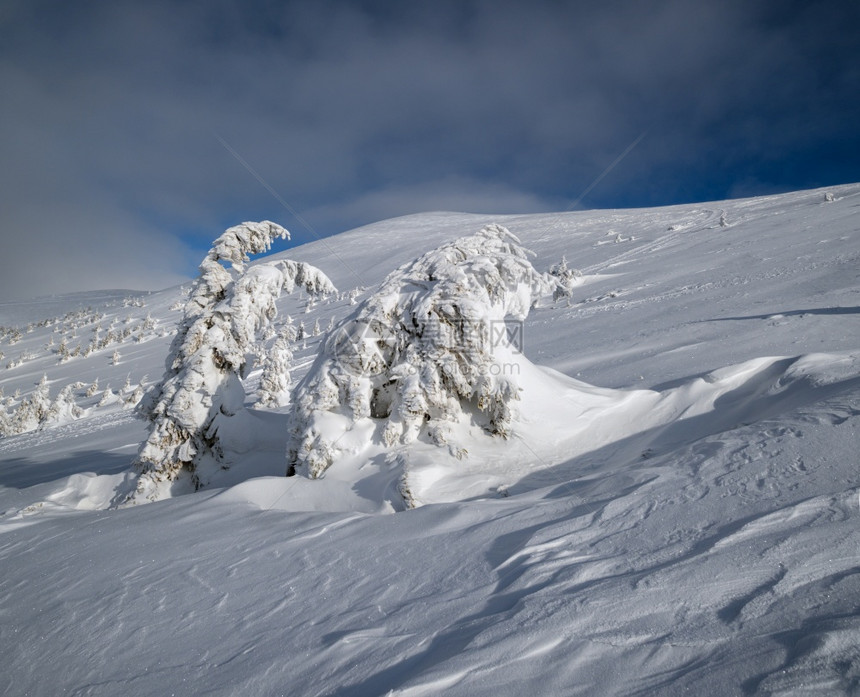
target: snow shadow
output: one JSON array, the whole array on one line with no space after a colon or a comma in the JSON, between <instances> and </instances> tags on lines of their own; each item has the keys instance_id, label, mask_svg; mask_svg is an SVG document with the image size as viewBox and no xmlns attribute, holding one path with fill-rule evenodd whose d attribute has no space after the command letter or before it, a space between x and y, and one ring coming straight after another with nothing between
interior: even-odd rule
<instances>
[{"instance_id":1,"label":"snow shadow","mask_svg":"<svg viewBox=\"0 0 860 697\"><path fill-rule=\"evenodd\" d=\"M725 321L758 320L775 319L781 317L787 317L809 315L837 315L860 314L860 307L830 307L828 308L820 308L785 311L778 311L766 314L757 315L714 318L705 321Z\"/></svg>"},{"instance_id":2,"label":"snow shadow","mask_svg":"<svg viewBox=\"0 0 860 697\"><path fill-rule=\"evenodd\" d=\"M90 473L97 475L114 475L131 471L134 455L113 453L95 450L86 450L82 451L66 453L62 458L47 460L23 457L4 460L0 466L0 486L8 488L23 489L51 482L77 474Z\"/></svg>"}]
</instances>

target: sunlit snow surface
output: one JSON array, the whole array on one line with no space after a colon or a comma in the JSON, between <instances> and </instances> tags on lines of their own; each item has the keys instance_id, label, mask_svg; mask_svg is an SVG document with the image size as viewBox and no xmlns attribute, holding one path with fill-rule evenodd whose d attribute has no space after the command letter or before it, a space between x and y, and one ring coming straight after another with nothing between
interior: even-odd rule
<instances>
[{"instance_id":1,"label":"sunlit snow surface","mask_svg":"<svg viewBox=\"0 0 860 697\"><path fill-rule=\"evenodd\" d=\"M0 440L0 687L8 695L209 695L838 694L860 690L860 276L860 184L822 190L753 199L645 210L593 211L523 217L428 214L379 223L285 253L323 268L342 292L361 287L360 301L395 267L442 243L499 221L537 253L534 264L541 271L565 257L585 274L569 305L547 301L530 313L523 330L523 354L507 357L521 372L521 418L511 439L500 441L465 420L457 434L466 456L420 442L394 458L378 444L337 461L320 481L285 476L286 411L251 411L251 425L233 438L233 464L209 489L151 504L112 509L135 484L130 464L148 431L123 402L142 379L147 385L160 378L181 291L99 293L0 306L0 325L21 329L18 341L0 340L0 388L22 398L47 374L52 397L70 382L100 383L80 419ZM94 324L37 326L40 321L87 307L136 332L114 346L58 364L55 347L61 336L86 344ZM283 299L278 317L324 327L354 310L348 297L305 311L305 299ZM419 509L404 511L395 486L405 462ZM295 381L308 369L321 339L315 336L296 351ZM254 404L258 370L246 381L247 405ZM106 383L119 395L98 407ZM158 325L143 331L147 312Z\"/></svg>"}]
</instances>

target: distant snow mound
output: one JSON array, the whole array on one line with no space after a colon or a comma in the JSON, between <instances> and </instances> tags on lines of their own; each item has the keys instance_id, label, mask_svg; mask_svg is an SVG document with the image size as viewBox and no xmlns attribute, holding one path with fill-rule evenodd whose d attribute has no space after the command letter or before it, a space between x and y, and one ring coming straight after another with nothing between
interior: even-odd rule
<instances>
[{"instance_id":1,"label":"distant snow mound","mask_svg":"<svg viewBox=\"0 0 860 697\"><path fill-rule=\"evenodd\" d=\"M375 418L382 430L377 434L386 447L413 442L421 435L438 445L447 443L451 428L466 412L483 421L484 430L504 437L508 436L520 390L516 375L505 369L504 360L516 346L520 323L540 297L553 294L559 281L536 270L529 260L530 253L506 228L493 223L477 233L440 246L390 274L376 292L330 333L314 365L298 387L294 396L288 457L290 473L302 472L313 478L321 477L347 445L355 452L355 437L343 438L361 420Z\"/></svg>"}]
</instances>

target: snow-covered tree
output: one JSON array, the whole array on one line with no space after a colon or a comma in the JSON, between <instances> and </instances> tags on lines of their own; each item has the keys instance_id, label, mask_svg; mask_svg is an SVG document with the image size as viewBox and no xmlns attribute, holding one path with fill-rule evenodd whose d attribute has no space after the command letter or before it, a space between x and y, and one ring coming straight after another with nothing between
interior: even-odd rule
<instances>
[{"instance_id":1,"label":"snow-covered tree","mask_svg":"<svg viewBox=\"0 0 860 697\"><path fill-rule=\"evenodd\" d=\"M11 428L12 422L12 418L8 413L4 402L0 402L0 436L5 437L13 434Z\"/></svg>"},{"instance_id":2,"label":"snow-covered tree","mask_svg":"<svg viewBox=\"0 0 860 697\"><path fill-rule=\"evenodd\" d=\"M43 375L34 392L21 401L11 418L10 433L15 434L36 430L43 422L51 406L47 376Z\"/></svg>"},{"instance_id":3,"label":"snow-covered tree","mask_svg":"<svg viewBox=\"0 0 860 697\"><path fill-rule=\"evenodd\" d=\"M152 422L150 435L138 454L137 463L141 471L137 494L152 498L160 496L159 484L173 482L185 471L195 489L205 484L213 471L226 466L220 432L228 419L244 410L244 389L241 383L259 330L275 317L277 299L283 291L292 292L297 285L315 296L336 291L331 282L318 268L300 262L282 261L244 269L250 255L268 251L274 239L289 237L289 233L277 224L264 221L243 223L229 229L216 241L199 268L201 273L193 287L168 356L164 376L143 399L138 410ZM233 273L223 266L222 261L232 264Z\"/></svg>"},{"instance_id":4,"label":"snow-covered tree","mask_svg":"<svg viewBox=\"0 0 860 697\"><path fill-rule=\"evenodd\" d=\"M84 386L84 383L78 382L67 385L61 389L57 396L50 405L40 422L40 426L60 424L68 421L77 419L84 415L84 410L77 404L74 392Z\"/></svg>"},{"instance_id":5,"label":"snow-covered tree","mask_svg":"<svg viewBox=\"0 0 860 697\"><path fill-rule=\"evenodd\" d=\"M550 267L549 272L556 280L557 284L553 293L553 300L556 301L563 299L569 300L572 295L572 291L578 279L582 278L582 273L577 270L568 268L566 257L562 256L562 261Z\"/></svg>"},{"instance_id":6,"label":"snow-covered tree","mask_svg":"<svg viewBox=\"0 0 860 697\"><path fill-rule=\"evenodd\" d=\"M99 401L97 405L99 407L103 407L116 401L120 400L120 397L114 393L109 384L108 384L103 392Z\"/></svg>"},{"instance_id":7,"label":"snow-covered tree","mask_svg":"<svg viewBox=\"0 0 860 697\"><path fill-rule=\"evenodd\" d=\"M67 343L64 337L57 347L56 352L59 357L59 362L62 363L69 359L69 351Z\"/></svg>"},{"instance_id":8,"label":"snow-covered tree","mask_svg":"<svg viewBox=\"0 0 860 697\"><path fill-rule=\"evenodd\" d=\"M292 323L287 323L281 330L271 348L266 355L258 393L260 407L272 408L285 405L289 398L289 389L291 385L291 378L290 371L293 357L293 353L290 347L292 342L296 340L297 332Z\"/></svg>"},{"instance_id":9,"label":"snow-covered tree","mask_svg":"<svg viewBox=\"0 0 860 697\"><path fill-rule=\"evenodd\" d=\"M124 408L136 407L141 401L145 393L145 389L144 384L146 380L146 376L144 376L137 385L124 400Z\"/></svg>"},{"instance_id":10,"label":"snow-covered tree","mask_svg":"<svg viewBox=\"0 0 860 697\"><path fill-rule=\"evenodd\" d=\"M414 441L422 431L437 444L445 444L450 426L468 412L481 411L488 432L508 436L519 391L515 376L498 369L502 354L512 351L505 332L498 333L507 318L522 320L539 297L552 293L557 284L554 278L536 271L520 241L501 225L489 225L477 233L441 246L389 275L382 285L327 337L318 359L294 392L288 458L288 474L302 472L313 478L321 476L337 456L338 440L350 425L369 416L380 420L381 438L386 445Z\"/></svg>"}]
</instances>

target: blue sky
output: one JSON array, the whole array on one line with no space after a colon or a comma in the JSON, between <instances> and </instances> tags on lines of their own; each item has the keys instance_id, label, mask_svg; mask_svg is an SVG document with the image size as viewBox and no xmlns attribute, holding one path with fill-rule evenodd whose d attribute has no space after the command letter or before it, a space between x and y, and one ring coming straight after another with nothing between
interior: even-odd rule
<instances>
[{"instance_id":1,"label":"blue sky","mask_svg":"<svg viewBox=\"0 0 860 697\"><path fill-rule=\"evenodd\" d=\"M471 1L316 1L76 2L5 0L0 7L0 228L4 261L0 301L51 293L111 287L154 289L191 277L208 245L224 228L244 220L272 219L290 229L298 244L314 237L277 199L285 201L321 236L397 215L430 210L508 213L565 210L633 143L642 139L578 204L586 208L649 206L769 193L860 181L860 2L697 2L670 0L647 2Z\"/></svg>"}]
</instances>

